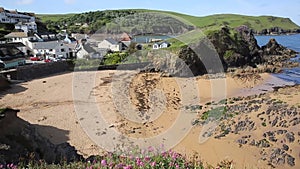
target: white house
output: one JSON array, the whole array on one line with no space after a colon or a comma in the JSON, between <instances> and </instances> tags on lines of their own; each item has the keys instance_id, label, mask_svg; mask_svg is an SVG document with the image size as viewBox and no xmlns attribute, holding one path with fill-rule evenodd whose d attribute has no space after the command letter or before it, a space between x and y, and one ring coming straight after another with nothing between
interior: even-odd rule
<instances>
[{"instance_id":1,"label":"white house","mask_svg":"<svg viewBox=\"0 0 300 169\"><path fill-rule=\"evenodd\" d=\"M23 22L27 23L31 22L35 22L35 14L33 13L18 12L17 10L10 10L12 11L6 10L2 7L0 7L0 23L16 23Z\"/></svg>"},{"instance_id":2,"label":"white house","mask_svg":"<svg viewBox=\"0 0 300 169\"><path fill-rule=\"evenodd\" d=\"M153 45L153 49L159 49L160 48L160 44L158 43L154 43Z\"/></svg>"},{"instance_id":3,"label":"white house","mask_svg":"<svg viewBox=\"0 0 300 169\"><path fill-rule=\"evenodd\" d=\"M114 52L117 52L122 50L122 44L118 42L113 39L109 38L110 39L106 39L102 41L102 42L98 44L98 48L102 49L106 49L110 50Z\"/></svg>"},{"instance_id":4,"label":"white house","mask_svg":"<svg viewBox=\"0 0 300 169\"><path fill-rule=\"evenodd\" d=\"M16 24L15 25L15 29L17 30L21 30L26 33L31 32L37 33L37 24L34 22L30 22L24 23L20 22Z\"/></svg>"},{"instance_id":5,"label":"white house","mask_svg":"<svg viewBox=\"0 0 300 169\"><path fill-rule=\"evenodd\" d=\"M166 48L170 47L170 43L166 42L163 42L160 44L160 48Z\"/></svg>"},{"instance_id":6,"label":"white house","mask_svg":"<svg viewBox=\"0 0 300 169\"><path fill-rule=\"evenodd\" d=\"M38 42L32 42L32 49L35 56L39 55L50 56L55 57L53 58L60 57L69 58L70 56L70 49L66 44L61 41L40 41L42 42L36 41Z\"/></svg>"},{"instance_id":7,"label":"white house","mask_svg":"<svg viewBox=\"0 0 300 169\"><path fill-rule=\"evenodd\" d=\"M35 36L28 36L28 34L24 32L12 32L4 36L10 44L11 43L16 43L20 42L24 44L24 45L29 48L27 49L32 49L32 41L37 41L37 37Z\"/></svg>"},{"instance_id":8,"label":"white house","mask_svg":"<svg viewBox=\"0 0 300 169\"><path fill-rule=\"evenodd\" d=\"M170 43L166 42L161 42L163 43L154 43L153 45L153 49L167 48L170 47Z\"/></svg>"}]
</instances>

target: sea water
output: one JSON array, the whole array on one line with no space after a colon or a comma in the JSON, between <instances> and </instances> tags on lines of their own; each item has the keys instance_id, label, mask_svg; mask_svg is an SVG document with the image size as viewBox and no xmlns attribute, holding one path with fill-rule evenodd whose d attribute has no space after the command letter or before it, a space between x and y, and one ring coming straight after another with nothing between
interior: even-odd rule
<instances>
[{"instance_id":1,"label":"sea water","mask_svg":"<svg viewBox=\"0 0 300 169\"><path fill-rule=\"evenodd\" d=\"M256 36L256 37L258 44L258 45L262 46L268 43L268 41L272 38L276 39L277 42L282 45L289 48L294 50L298 52L300 52L300 34L295 34L293 35L286 35L266 36ZM294 67L296 68L284 69L282 73L276 74L272 74L275 76L286 81L293 82L297 84L300 84L300 67ZM292 58L291 60L296 62L300 62L300 55L296 55L298 56L296 58Z\"/></svg>"}]
</instances>

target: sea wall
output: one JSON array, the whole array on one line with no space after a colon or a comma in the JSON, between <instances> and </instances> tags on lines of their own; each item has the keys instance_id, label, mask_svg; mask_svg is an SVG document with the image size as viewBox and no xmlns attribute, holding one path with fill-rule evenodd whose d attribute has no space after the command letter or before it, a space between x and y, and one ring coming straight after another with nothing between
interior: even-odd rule
<instances>
[{"instance_id":1,"label":"sea wall","mask_svg":"<svg viewBox=\"0 0 300 169\"><path fill-rule=\"evenodd\" d=\"M67 62L49 62L51 63L39 64L35 64L18 67L16 70L16 77L12 76L11 78L15 80L29 80L47 76L58 73L61 73L69 70L69 66Z\"/></svg>"}]
</instances>

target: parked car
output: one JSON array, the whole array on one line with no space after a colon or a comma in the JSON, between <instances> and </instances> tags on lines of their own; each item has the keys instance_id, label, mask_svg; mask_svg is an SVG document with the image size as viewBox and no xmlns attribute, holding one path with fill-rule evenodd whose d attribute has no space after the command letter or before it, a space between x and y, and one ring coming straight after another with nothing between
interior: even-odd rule
<instances>
[{"instance_id":1,"label":"parked car","mask_svg":"<svg viewBox=\"0 0 300 169\"><path fill-rule=\"evenodd\" d=\"M45 59L44 62L48 63L51 62L53 62L49 59Z\"/></svg>"},{"instance_id":2,"label":"parked car","mask_svg":"<svg viewBox=\"0 0 300 169\"><path fill-rule=\"evenodd\" d=\"M30 60L33 61L40 61L43 60L39 57L30 57Z\"/></svg>"}]
</instances>

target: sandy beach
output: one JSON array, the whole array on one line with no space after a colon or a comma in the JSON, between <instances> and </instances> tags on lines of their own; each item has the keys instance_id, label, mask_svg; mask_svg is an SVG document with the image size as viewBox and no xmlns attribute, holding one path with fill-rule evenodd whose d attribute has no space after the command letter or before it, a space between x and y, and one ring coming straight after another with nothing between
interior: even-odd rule
<instances>
[{"instance_id":1,"label":"sandy beach","mask_svg":"<svg viewBox=\"0 0 300 169\"><path fill-rule=\"evenodd\" d=\"M17 116L31 123L58 128L65 132L57 133L45 127L37 128L41 134L55 144L68 142L86 157L93 155L101 154L105 151L97 143L97 138L88 133L92 131L101 138L109 137L110 128L116 130L131 138L149 138L168 131L181 113L182 107L199 105L204 108L194 110L196 117L201 117L203 113L215 107L224 105L225 103L213 104L227 98L226 105L229 112L237 112L229 118L217 119L215 128L211 133L211 137L203 143L199 143L199 136L203 131L204 123L193 125L189 131L179 132L178 136L172 135L174 139L188 133L173 149L190 157L196 152L202 160L210 164L215 165L223 160L233 160L235 168L272 168L268 163L273 163L275 168L300 168L299 122L293 125L295 118L300 119L299 110L299 95L300 87L286 87L270 93L274 86L289 84L268 74L261 74L248 79L242 78L234 78L227 74L225 78L213 79L208 79L204 76L190 79L163 77L156 73L140 74L135 74L131 72L109 71L100 71L96 72L76 72L47 77L13 85L11 89L1 93L0 107L9 107L20 110ZM294 158L294 166L290 165L287 160L278 164L270 158L275 148L282 148L283 144L289 147L285 152ZM83 109L82 105L88 106L92 101L97 106L99 114L91 116L92 111L85 114L79 111ZM277 133L275 142L270 141L269 147L255 144L263 139L272 140L269 131ZM290 110L297 113L291 115L273 111L268 111L276 100L278 110ZM97 116L104 118L110 125L106 128L102 128ZM231 128L225 136L218 137L224 130L222 126ZM292 132L294 139L290 140L284 137ZM255 108L245 111L235 107ZM278 116L278 122L273 126L273 121ZM286 121L286 126L280 125L280 121ZM138 116L132 116L131 112L138 112ZM244 122L245 125L238 126L239 122ZM178 128L184 128L184 125L179 125ZM283 104L283 107L278 107L279 103ZM287 131L276 132L283 129ZM90 125L89 132L86 128ZM166 144L170 144L167 139ZM253 99L257 101L252 103ZM164 138L171 140L173 138Z\"/></svg>"}]
</instances>

